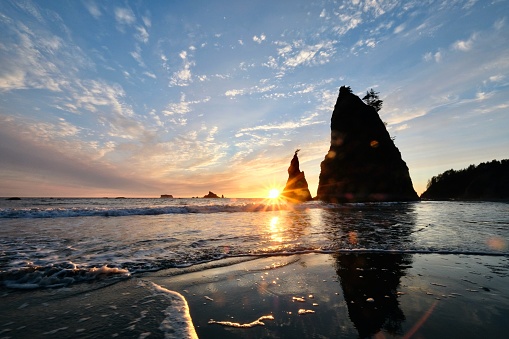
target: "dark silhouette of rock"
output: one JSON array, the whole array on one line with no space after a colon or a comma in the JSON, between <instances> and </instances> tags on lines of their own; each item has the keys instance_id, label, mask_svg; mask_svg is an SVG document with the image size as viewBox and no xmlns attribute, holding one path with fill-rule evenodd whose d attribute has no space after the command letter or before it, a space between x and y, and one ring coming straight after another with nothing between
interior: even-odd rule
<instances>
[{"instance_id":1,"label":"dark silhouette of rock","mask_svg":"<svg viewBox=\"0 0 509 339\"><path fill-rule=\"evenodd\" d=\"M332 202L393 201L413 201L419 199L413 187L408 168L375 109L367 105L358 97L352 93L349 87L341 86L331 119L331 140L330 149L321 164L321 170L317 195L317 199Z\"/></svg>"},{"instance_id":2,"label":"dark silhouette of rock","mask_svg":"<svg viewBox=\"0 0 509 339\"><path fill-rule=\"evenodd\" d=\"M422 199L435 200L462 199L460 200L505 200L509 199L509 159L499 161L495 160L477 165L470 165L467 169L457 170L451 169L431 178L428 182L427 189L421 196Z\"/></svg>"},{"instance_id":3,"label":"dark silhouette of rock","mask_svg":"<svg viewBox=\"0 0 509 339\"><path fill-rule=\"evenodd\" d=\"M169 194L163 194L159 197L162 198L166 198L170 199L174 197L173 196Z\"/></svg>"},{"instance_id":4,"label":"dark silhouette of rock","mask_svg":"<svg viewBox=\"0 0 509 339\"><path fill-rule=\"evenodd\" d=\"M209 193L202 198L219 198L219 196L214 193L210 191L209 192Z\"/></svg>"},{"instance_id":5,"label":"dark silhouette of rock","mask_svg":"<svg viewBox=\"0 0 509 339\"><path fill-rule=\"evenodd\" d=\"M17 197L11 197L9 198L5 199L7 200L21 200L21 198Z\"/></svg>"},{"instance_id":6,"label":"dark silhouette of rock","mask_svg":"<svg viewBox=\"0 0 509 339\"><path fill-rule=\"evenodd\" d=\"M299 149L296 149L295 153L288 169L289 178L288 179L284 190L281 195L285 198L291 202L301 202L313 200L312 199L310 192L308 188L308 184L305 178L304 172L300 171L298 155Z\"/></svg>"}]
</instances>

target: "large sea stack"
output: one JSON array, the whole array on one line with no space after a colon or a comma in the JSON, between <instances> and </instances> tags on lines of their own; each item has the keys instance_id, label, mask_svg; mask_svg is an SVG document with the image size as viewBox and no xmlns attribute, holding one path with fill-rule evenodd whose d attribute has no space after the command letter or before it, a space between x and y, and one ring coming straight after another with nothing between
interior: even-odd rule
<instances>
[{"instance_id":1,"label":"large sea stack","mask_svg":"<svg viewBox=\"0 0 509 339\"><path fill-rule=\"evenodd\" d=\"M297 155L300 150L296 150L289 167L288 170L289 177L286 184L285 188L281 195L289 201L292 202L301 202L313 200L311 196L306 179L305 180L304 172L300 170L298 155Z\"/></svg>"},{"instance_id":2,"label":"large sea stack","mask_svg":"<svg viewBox=\"0 0 509 339\"><path fill-rule=\"evenodd\" d=\"M331 140L330 149L321 164L321 169L317 194L317 199L330 202L400 201L413 201L419 199L413 187L408 168L380 118L375 108L367 105L357 96L352 93L349 87L341 86L331 119Z\"/></svg>"}]
</instances>

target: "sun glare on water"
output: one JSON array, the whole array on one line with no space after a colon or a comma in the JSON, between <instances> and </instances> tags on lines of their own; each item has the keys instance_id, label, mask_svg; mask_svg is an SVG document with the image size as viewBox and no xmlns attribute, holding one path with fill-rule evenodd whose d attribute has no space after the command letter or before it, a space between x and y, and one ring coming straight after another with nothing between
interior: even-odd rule
<instances>
[{"instance_id":1,"label":"sun glare on water","mask_svg":"<svg viewBox=\"0 0 509 339\"><path fill-rule=\"evenodd\" d=\"M280 195L280 191L278 189L272 188L274 189L270 189L268 196L271 199L275 199L279 197Z\"/></svg>"}]
</instances>

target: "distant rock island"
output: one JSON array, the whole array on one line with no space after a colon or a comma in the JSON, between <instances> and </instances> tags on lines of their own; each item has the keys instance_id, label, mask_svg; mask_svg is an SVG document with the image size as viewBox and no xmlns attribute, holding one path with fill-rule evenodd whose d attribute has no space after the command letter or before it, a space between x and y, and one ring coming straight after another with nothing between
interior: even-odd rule
<instances>
[{"instance_id":1,"label":"distant rock island","mask_svg":"<svg viewBox=\"0 0 509 339\"><path fill-rule=\"evenodd\" d=\"M209 192L209 193L202 198L219 198L219 196L214 193L210 191Z\"/></svg>"},{"instance_id":2,"label":"distant rock island","mask_svg":"<svg viewBox=\"0 0 509 339\"><path fill-rule=\"evenodd\" d=\"M505 200L509 199L509 159L499 161L495 160L477 165L471 165L467 168L460 170L455 170L451 169L431 178L428 182L426 191L421 195L421 199L434 200L447 200L451 199L464 200Z\"/></svg>"},{"instance_id":3,"label":"distant rock island","mask_svg":"<svg viewBox=\"0 0 509 339\"><path fill-rule=\"evenodd\" d=\"M166 198L170 199L173 198L173 195L167 194L163 194L159 197L162 198Z\"/></svg>"},{"instance_id":4,"label":"distant rock island","mask_svg":"<svg viewBox=\"0 0 509 339\"><path fill-rule=\"evenodd\" d=\"M308 201L312 200L312 199L305 176L303 171L300 172L298 155L297 155L300 150L298 148L295 152L288 169L289 178L288 179L285 187L281 195L282 196L291 202L301 202Z\"/></svg>"},{"instance_id":5,"label":"distant rock island","mask_svg":"<svg viewBox=\"0 0 509 339\"><path fill-rule=\"evenodd\" d=\"M322 162L316 199L329 202L401 201L409 201L420 200L413 187L408 168L374 107L365 104L359 97L352 93L350 87L341 86L331 119L331 141L329 151Z\"/></svg>"}]
</instances>

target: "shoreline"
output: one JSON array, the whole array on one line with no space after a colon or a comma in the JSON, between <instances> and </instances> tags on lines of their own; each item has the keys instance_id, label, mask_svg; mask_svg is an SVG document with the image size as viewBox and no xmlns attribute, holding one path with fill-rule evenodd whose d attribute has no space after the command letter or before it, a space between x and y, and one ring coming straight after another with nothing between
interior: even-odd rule
<instances>
[{"instance_id":1,"label":"shoreline","mask_svg":"<svg viewBox=\"0 0 509 339\"><path fill-rule=\"evenodd\" d=\"M29 291L2 290L0 297L3 306L0 311L0 335L15 338L56 334L62 338L82 338L98 336L138 338L143 337L196 338L247 338L270 337L289 338L332 337L353 338L364 337L407 338L413 335L422 337L475 338L481 337L500 338L509 331L509 258L505 256L418 254L400 253L355 252L326 254L314 253L277 256L231 258L184 268L175 268L141 274L116 283L106 280L72 285L66 288Z\"/></svg>"}]
</instances>

